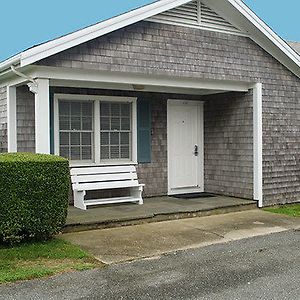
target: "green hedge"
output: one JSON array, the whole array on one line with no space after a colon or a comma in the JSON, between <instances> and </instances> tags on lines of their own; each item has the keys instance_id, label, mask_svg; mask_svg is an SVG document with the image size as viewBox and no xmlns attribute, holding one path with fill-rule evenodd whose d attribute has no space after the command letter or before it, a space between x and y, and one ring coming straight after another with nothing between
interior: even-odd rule
<instances>
[{"instance_id":1,"label":"green hedge","mask_svg":"<svg viewBox=\"0 0 300 300\"><path fill-rule=\"evenodd\" d=\"M25 240L44 240L59 232L66 221L70 183L69 163L66 159L56 156L39 154L21 153L15 153L9 154L0 154L0 242L13 244Z\"/></svg>"}]
</instances>

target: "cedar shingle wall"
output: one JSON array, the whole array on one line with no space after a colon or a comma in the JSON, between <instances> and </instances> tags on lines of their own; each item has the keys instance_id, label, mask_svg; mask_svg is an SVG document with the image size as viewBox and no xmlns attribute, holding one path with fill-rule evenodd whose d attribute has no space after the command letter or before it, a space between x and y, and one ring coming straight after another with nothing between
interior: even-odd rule
<instances>
[{"instance_id":1,"label":"cedar shingle wall","mask_svg":"<svg viewBox=\"0 0 300 300\"><path fill-rule=\"evenodd\" d=\"M43 60L38 64L53 66L69 67L82 69L103 70L159 75L178 76L186 76L196 78L234 80L252 82L262 82L264 87L263 104L263 141L264 159L263 163L264 181L264 197L267 204L290 202L300 200L300 119L299 115L300 107L300 80L270 55L251 40L245 37L170 25L146 22L140 22ZM245 185L240 183L239 189L244 189ZM221 164L218 170L222 170Z\"/></svg>"},{"instance_id":2,"label":"cedar shingle wall","mask_svg":"<svg viewBox=\"0 0 300 300\"><path fill-rule=\"evenodd\" d=\"M35 98L33 93L29 91L28 86L21 86L17 88L17 144L18 152L30 152L35 153Z\"/></svg>"},{"instance_id":3,"label":"cedar shingle wall","mask_svg":"<svg viewBox=\"0 0 300 300\"><path fill-rule=\"evenodd\" d=\"M5 87L0 87L0 153L5 152L7 152L7 99L6 101L7 93L7 88Z\"/></svg>"},{"instance_id":4,"label":"cedar shingle wall","mask_svg":"<svg viewBox=\"0 0 300 300\"><path fill-rule=\"evenodd\" d=\"M235 93L228 93L224 94L214 95L202 97L205 101L204 112L205 131L204 136L205 158L205 190L208 192L251 199L253 195L253 100L252 93L243 94Z\"/></svg>"}]
</instances>

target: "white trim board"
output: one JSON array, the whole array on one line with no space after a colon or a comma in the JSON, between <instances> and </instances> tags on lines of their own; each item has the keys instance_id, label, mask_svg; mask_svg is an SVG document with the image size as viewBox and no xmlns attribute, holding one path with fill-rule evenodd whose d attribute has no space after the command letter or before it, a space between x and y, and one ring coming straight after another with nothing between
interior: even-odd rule
<instances>
[{"instance_id":1,"label":"white trim board","mask_svg":"<svg viewBox=\"0 0 300 300\"><path fill-rule=\"evenodd\" d=\"M37 46L27 50L1 63L0 64L0 72L7 69L12 65L20 64L21 67L32 64L40 60L78 45L124 27L149 18L166 11L188 3L191 0L161 0L148 5L91 26ZM240 0L226 0L222 1L216 0L203 0L204 3L231 21L237 26L249 34L250 37L263 48L299 77L300 77L300 55L297 53L269 27L260 19Z\"/></svg>"},{"instance_id":2,"label":"white trim board","mask_svg":"<svg viewBox=\"0 0 300 300\"><path fill-rule=\"evenodd\" d=\"M253 198L258 201L258 206L261 207L263 206L263 139L262 108L262 91L263 91L261 83L256 83L253 88Z\"/></svg>"},{"instance_id":3,"label":"white trim board","mask_svg":"<svg viewBox=\"0 0 300 300\"><path fill-rule=\"evenodd\" d=\"M56 85L60 86L64 84L58 82L61 80L68 81L71 83L76 84L76 82L104 83L115 84L119 86L128 85L143 85L151 87L162 87L187 89L225 91L247 92L252 87L253 83L239 81L217 80L210 80L186 77L166 76L162 76L139 74L135 74L123 72L95 71L97 70L85 70L65 68L36 66L34 71L32 71L27 74L34 78L49 78L52 86Z\"/></svg>"},{"instance_id":4,"label":"white trim board","mask_svg":"<svg viewBox=\"0 0 300 300\"><path fill-rule=\"evenodd\" d=\"M144 89L139 91L165 92L191 94L201 95L206 90L208 94L224 92L228 91L233 92L246 92L253 87L253 83L241 81L220 80L202 79L187 77L156 75L149 75L136 73L118 72L105 71L87 70L67 68L40 66L35 66L29 69L22 71L22 73L32 78L46 78L50 80L50 86L74 87L91 88L95 88L118 89L136 91L133 85L144 86ZM12 79L6 81L6 85L13 85L24 84L27 80L23 78L19 78L18 80Z\"/></svg>"}]
</instances>

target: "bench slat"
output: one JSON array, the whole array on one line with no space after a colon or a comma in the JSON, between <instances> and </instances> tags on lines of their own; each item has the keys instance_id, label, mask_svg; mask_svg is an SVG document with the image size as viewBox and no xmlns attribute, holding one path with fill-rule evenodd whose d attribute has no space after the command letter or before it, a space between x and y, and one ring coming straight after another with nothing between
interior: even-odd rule
<instances>
[{"instance_id":1,"label":"bench slat","mask_svg":"<svg viewBox=\"0 0 300 300\"><path fill-rule=\"evenodd\" d=\"M113 197L115 198L111 198L97 199L85 200L85 204L88 205L109 204L117 203L132 202L139 202L140 200L139 198L127 197Z\"/></svg>"},{"instance_id":2,"label":"bench slat","mask_svg":"<svg viewBox=\"0 0 300 300\"><path fill-rule=\"evenodd\" d=\"M93 190L109 189L120 188L125 188L141 186L138 181L139 180L130 180L126 181L121 181L105 182L89 183L77 184L73 184L73 189L76 190L81 191L86 190L84 191Z\"/></svg>"},{"instance_id":3,"label":"bench slat","mask_svg":"<svg viewBox=\"0 0 300 300\"><path fill-rule=\"evenodd\" d=\"M135 166L105 166L101 167L97 167L71 168L70 172L72 176L73 175L83 175L102 174L108 174L119 173L136 172Z\"/></svg>"},{"instance_id":4,"label":"bench slat","mask_svg":"<svg viewBox=\"0 0 300 300\"><path fill-rule=\"evenodd\" d=\"M71 176L72 182L73 183L78 183L97 182L117 181L124 180L133 180L137 179L137 174L135 173L121 173L119 174L107 174L87 175L75 175Z\"/></svg>"}]
</instances>

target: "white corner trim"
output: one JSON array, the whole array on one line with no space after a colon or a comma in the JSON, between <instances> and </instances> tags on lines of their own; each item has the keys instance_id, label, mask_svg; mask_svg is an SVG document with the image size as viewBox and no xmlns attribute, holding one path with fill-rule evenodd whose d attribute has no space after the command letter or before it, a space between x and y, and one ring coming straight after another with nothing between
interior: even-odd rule
<instances>
[{"instance_id":1,"label":"white corner trim","mask_svg":"<svg viewBox=\"0 0 300 300\"><path fill-rule=\"evenodd\" d=\"M17 152L17 113L16 92L16 87L14 86L8 86L7 89L7 136L8 148L8 152Z\"/></svg>"},{"instance_id":2,"label":"white corner trim","mask_svg":"<svg viewBox=\"0 0 300 300\"><path fill-rule=\"evenodd\" d=\"M253 176L254 196L253 194L254 200L258 200L258 206L261 208L263 205L263 134L262 129L263 131L262 120L262 91L263 91L261 83L257 83L253 88Z\"/></svg>"}]
</instances>

